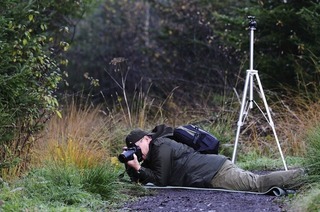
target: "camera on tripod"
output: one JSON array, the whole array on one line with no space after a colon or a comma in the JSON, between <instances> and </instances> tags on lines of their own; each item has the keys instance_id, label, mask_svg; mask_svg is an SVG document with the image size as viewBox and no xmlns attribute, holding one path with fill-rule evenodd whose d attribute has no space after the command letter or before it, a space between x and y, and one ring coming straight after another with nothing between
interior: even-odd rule
<instances>
[{"instance_id":1,"label":"camera on tripod","mask_svg":"<svg viewBox=\"0 0 320 212\"><path fill-rule=\"evenodd\" d=\"M255 29L257 25L257 23L255 19L255 16L248 16L249 22L249 27Z\"/></svg>"},{"instance_id":2,"label":"camera on tripod","mask_svg":"<svg viewBox=\"0 0 320 212\"><path fill-rule=\"evenodd\" d=\"M142 155L141 148L139 147L131 147L129 148L128 148L121 153L118 157L118 158L121 163L125 163L129 161L134 159L134 155L135 153L137 157L139 162L142 161Z\"/></svg>"}]
</instances>

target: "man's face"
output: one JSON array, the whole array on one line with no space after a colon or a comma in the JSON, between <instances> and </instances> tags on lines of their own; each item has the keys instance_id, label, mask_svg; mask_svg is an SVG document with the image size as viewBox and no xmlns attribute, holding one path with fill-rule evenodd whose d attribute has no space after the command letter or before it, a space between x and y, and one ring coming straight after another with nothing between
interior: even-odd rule
<instances>
[{"instance_id":1,"label":"man's face","mask_svg":"<svg viewBox=\"0 0 320 212\"><path fill-rule=\"evenodd\" d=\"M135 145L140 147L141 149L142 155L142 159L145 160L149 151L149 146L150 140L151 140L149 136L144 136L144 137L135 143Z\"/></svg>"}]
</instances>

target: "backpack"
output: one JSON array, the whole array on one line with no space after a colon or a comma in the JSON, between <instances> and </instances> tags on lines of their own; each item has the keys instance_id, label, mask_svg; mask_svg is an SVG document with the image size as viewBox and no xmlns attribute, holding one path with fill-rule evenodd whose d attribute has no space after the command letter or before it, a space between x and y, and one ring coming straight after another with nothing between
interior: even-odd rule
<instances>
[{"instance_id":1,"label":"backpack","mask_svg":"<svg viewBox=\"0 0 320 212\"><path fill-rule=\"evenodd\" d=\"M180 126L174 129L173 134L173 140L187 145L191 147L197 151L203 154L218 154L219 145L220 141L214 136L208 132L194 125L188 124L190 125L186 125Z\"/></svg>"}]
</instances>

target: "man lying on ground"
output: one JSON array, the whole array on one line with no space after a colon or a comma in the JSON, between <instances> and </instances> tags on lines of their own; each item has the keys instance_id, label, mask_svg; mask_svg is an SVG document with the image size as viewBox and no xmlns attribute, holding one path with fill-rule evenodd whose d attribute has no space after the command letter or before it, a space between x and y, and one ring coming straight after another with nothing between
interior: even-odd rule
<instances>
[{"instance_id":1,"label":"man lying on ground","mask_svg":"<svg viewBox=\"0 0 320 212\"><path fill-rule=\"evenodd\" d=\"M125 140L127 147L136 147L141 149L141 159L143 162L141 165L135 153L134 159L126 162L127 172L132 181L138 182L143 184L152 183L158 186L178 186L208 188L221 188L230 190L260 192L266 192L272 187L290 188L291 189L300 182L304 173L302 169L283 171L277 171L264 175L258 175L251 172L242 170L230 161L226 156L213 154L201 154L197 152L192 148L169 138L173 136L173 129L165 125L159 125L150 133L144 131L140 129L132 130Z\"/></svg>"}]
</instances>

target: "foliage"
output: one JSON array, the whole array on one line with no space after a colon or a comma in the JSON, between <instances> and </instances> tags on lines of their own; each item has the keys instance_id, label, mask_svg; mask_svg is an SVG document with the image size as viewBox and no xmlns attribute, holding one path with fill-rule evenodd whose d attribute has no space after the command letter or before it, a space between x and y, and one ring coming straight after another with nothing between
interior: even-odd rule
<instances>
[{"instance_id":1,"label":"foliage","mask_svg":"<svg viewBox=\"0 0 320 212\"><path fill-rule=\"evenodd\" d=\"M33 150L32 164L41 166L47 161L53 161L62 166L67 166L72 165L81 169L82 168L92 167L106 160L114 150L110 146L109 141L113 139L117 140L117 135L110 134L110 129L114 127L113 125L115 120L102 111L101 107L94 107L88 102L72 98L71 100L67 99L64 103L65 109L62 111L63 119L58 116L53 116L50 121L48 121L44 130L41 134L41 140L35 142Z\"/></svg>"},{"instance_id":2,"label":"foliage","mask_svg":"<svg viewBox=\"0 0 320 212\"><path fill-rule=\"evenodd\" d=\"M129 101L136 91L147 93L161 100L167 98L173 90L172 98L181 105L188 104L196 105L208 100L208 94L231 90L232 83L235 79L235 74L228 72L233 60L227 55L222 55L217 44L214 39L214 31L207 26L212 19L209 10L219 8L232 3L218 3L208 6L204 1L200 4L195 1L182 0L166 3L159 1L147 1L141 0L135 1L121 0L119 1L107 1L90 17L82 22L75 37L75 45L71 47L69 54L70 65L67 69L69 74L70 84L69 91L76 92L83 89L87 92L92 91L94 101L101 101L101 96L115 100L121 91L115 82L121 80L121 71L112 72L115 68L111 61L115 58L124 58L128 69L127 80L127 94ZM85 82L85 78L99 80L99 86L94 87L91 80ZM214 102L213 105L218 105L222 102ZM204 11L205 6L209 8ZM202 20L207 15L206 20Z\"/></svg>"},{"instance_id":3,"label":"foliage","mask_svg":"<svg viewBox=\"0 0 320 212\"><path fill-rule=\"evenodd\" d=\"M32 170L18 181L11 181L11 186L7 186L6 182L2 184L0 198L4 203L0 207L5 211L29 210L34 211L113 211L122 201L145 195L150 195L150 193L137 184L129 184L119 181L118 175L125 170L117 159L117 155L122 151L123 139L132 128L128 127L126 113L119 111L109 111L108 116L102 107L94 107L87 101L81 104L74 100L64 104L63 118L53 117L48 123L40 139L33 148L34 157ZM207 119L214 112L203 105L203 111L181 108L179 123L184 123L194 120L206 120L198 124L218 136L223 143L232 141L234 114L227 110L220 116L216 116L216 120ZM243 148L239 154L239 166L245 169L277 169L282 167L282 160L269 159L276 153L271 153L265 156L259 154L262 145ZM318 120L318 107L314 104L306 104L302 111L290 111L287 122L300 123L295 120L305 120L313 123ZM285 159L290 167L301 165L301 158L286 155ZM292 126L283 121L282 131L288 130L287 136L295 137L298 135L290 133ZM306 122L303 129L302 124L297 126L296 134L306 134L308 126ZM157 120L151 120L143 128L148 129L157 124ZM291 138L283 141L284 146L291 146ZM291 118L292 112L296 115L295 119ZM128 180L129 176L125 175L124 180ZM164 117L164 124L169 118ZM133 117L138 116L132 112ZM304 105L300 102L295 104Z\"/></svg>"},{"instance_id":4,"label":"foliage","mask_svg":"<svg viewBox=\"0 0 320 212\"><path fill-rule=\"evenodd\" d=\"M53 164L49 165L48 164L42 168L31 170L27 176L16 182L14 187L10 186L6 184L2 185L0 197L2 201L1 210L7 211L28 210L36 211L41 210L59 211L68 210L78 211L81 207L81 211L106 210L109 206L109 201L115 201L120 195L119 190L121 186L116 184L117 182L118 172L108 165L100 165L84 169L80 169L73 166L61 166Z\"/></svg>"},{"instance_id":5,"label":"foliage","mask_svg":"<svg viewBox=\"0 0 320 212\"><path fill-rule=\"evenodd\" d=\"M319 26L316 22L319 18L319 5L317 0L299 1L292 0L287 3L283 1L237 1L231 0L220 2L208 0L189 1L185 0L172 1L136 0L105 1L94 14L82 22L75 37L76 42L69 53L70 65L67 69L70 75L70 87L66 89L73 92L81 90L92 91L94 100L101 101L101 95L113 100L117 98L115 94L120 93L120 89L112 78L121 79L120 72L115 72L110 75L113 66L110 61L114 58L125 58L129 71L127 81L128 97L132 96L136 90L142 88L144 93L150 88L150 94L162 99L167 97L171 90L175 91L172 97L176 99L179 105L190 104L197 106L197 102L207 101L207 94L212 92L222 94L233 92L233 88L239 88L242 73L248 65L249 34L247 16L252 15L256 16L258 24L255 34L255 68L260 69L263 83L269 88L278 88L283 85L303 91L316 91L319 78L319 51L317 47L319 43ZM99 80L99 86L93 86L92 79ZM209 102L214 105L220 105L221 102Z\"/></svg>"},{"instance_id":6,"label":"foliage","mask_svg":"<svg viewBox=\"0 0 320 212\"><path fill-rule=\"evenodd\" d=\"M308 171L308 175L310 176L310 180L314 182L319 182L320 178L320 164L319 160L320 154L320 141L319 143L320 135L320 126L318 125L312 129L310 130L306 139L307 139L307 152L305 160L305 166L307 167Z\"/></svg>"},{"instance_id":7,"label":"foliage","mask_svg":"<svg viewBox=\"0 0 320 212\"><path fill-rule=\"evenodd\" d=\"M49 1L51 0L37 1L5 0L0 2L0 39L0 141L0 163L6 162L11 166L10 162L19 157L24 161L28 160L27 155L33 142L35 139L34 135L42 126L52 112L58 113L58 102L55 93L59 83L62 79L62 74L60 70L60 65L67 63L62 53L68 49L69 45L66 40L68 35L69 26L74 26L74 21L82 16L84 12L93 0L77 1Z\"/></svg>"},{"instance_id":8,"label":"foliage","mask_svg":"<svg viewBox=\"0 0 320 212\"><path fill-rule=\"evenodd\" d=\"M293 199L294 201L290 206L289 210L292 211L307 211L305 212L319 211L320 209L320 191L319 184L311 184L309 189L300 193Z\"/></svg>"},{"instance_id":9,"label":"foliage","mask_svg":"<svg viewBox=\"0 0 320 212\"><path fill-rule=\"evenodd\" d=\"M257 27L255 31L255 61L255 68L261 71L263 80L268 87L277 87L282 84L303 91L318 91L319 77L319 57L320 53L318 49L320 28L318 22L320 13L319 0L298 1L294 0L286 2L273 0L271 1L252 1L243 9L234 9L225 14L214 13L218 23L216 28L220 36L220 41L224 42L229 48L228 53L237 52L238 55L243 55L249 59L249 38L243 29L248 28L249 21L244 18L250 16L255 16L257 21ZM239 62L244 57L238 57Z\"/></svg>"},{"instance_id":10,"label":"foliage","mask_svg":"<svg viewBox=\"0 0 320 212\"><path fill-rule=\"evenodd\" d=\"M36 141L32 149L33 156L30 167L33 167L26 175L15 181L11 180L11 187L4 183L1 191L0 198L3 202L0 207L0 210L9 211L26 210L39 211L107 211L111 210L118 204L125 200L135 198L131 195L146 195L147 193L141 186L122 183L118 178L120 173L124 171L123 164L119 163L117 157L110 157L111 155L116 156L122 151L124 132L126 128L118 123L125 123L124 119L119 117L116 113L108 115L103 111L101 107L93 107L89 102L73 99L66 101L64 110L62 111L63 117L53 116L46 124L45 130L41 136L41 139ZM123 179L128 180L127 176Z\"/></svg>"}]
</instances>

